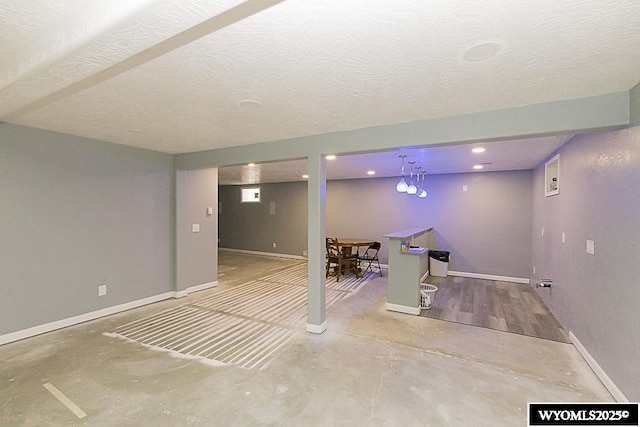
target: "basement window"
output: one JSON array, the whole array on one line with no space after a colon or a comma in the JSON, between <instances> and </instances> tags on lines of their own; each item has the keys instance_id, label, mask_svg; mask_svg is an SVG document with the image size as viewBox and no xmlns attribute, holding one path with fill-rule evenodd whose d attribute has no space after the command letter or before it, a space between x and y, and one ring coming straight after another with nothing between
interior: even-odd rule
<instances>
[{"instance_id":1,"label":"basement window","mask_svg":"<svg viewBox=\"0 0 640 427\"><path fill-rule=\"evenodd\" d=\"M253 187L249 188L241 188L241 203L260 203L260 187Z\"/></svg>"},{"instance_id":2,"label":"basement window","mask_svg":"<svg viewBox=\"0 0 640 427\"><path fill-rule=\"evenodd\" d=\"M560 188L560 175L559 154L558 154L545 163L545 197L547 197L559 194Z\"/></svg>"}]
</instances>

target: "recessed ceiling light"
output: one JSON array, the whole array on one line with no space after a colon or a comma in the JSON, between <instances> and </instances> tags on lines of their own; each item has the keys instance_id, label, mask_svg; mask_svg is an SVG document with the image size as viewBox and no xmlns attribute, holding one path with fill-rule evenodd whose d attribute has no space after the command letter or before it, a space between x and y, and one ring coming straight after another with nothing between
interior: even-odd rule
<instances>
[{"instance_id":1,"label":"recessed ceiling light","mask_svg":"<svg viewBox=\"0 0 640 427\"><path fill-rule=\"evenodd\" d=\"M255 163L249 163L248 166L250 167L254 167L255 165Z\"/></svg>"},{"instance_id":2,"label":"recessed ceiling light","mask_svg":"<svg viewBox=\"0 0 640 427\"><path fill-rule=\"evenodd\" d=\"M336 158L336 156L334 155L327 155L325 158L328 160L335 160Z\"/></svg>"},{"instance_id":3,"label":"recessed ceiling light","mask_svg":"<svg viewBox=\"0 0 640 427\"><path fill-rule=\"evenodd\" d=\"M307 174L303 174L302 177L304 179L308 179L309 177L309 175Z\"/></svg>"},{"instance_id":4,"label":"recessed ceiling light","mask_svg":"<svg viewBox=\"0 0 640 427\"><path fill-rule=\"evenodd\" d=\"M129 132L134 133L144 134L147 132L141 129L128 129Z\"/></svg>"},{"instance_id":5,"label":"recessed ceiling light","mask_svg":"<svg viewBox=\"0 0 640 427\"><path fill-rule=\"evenodd\" d=\"M368 172L367 170L367 175L371 175L369 176L375 175L376 172L373 170L369 170Z\"/></svg>"},{"instance_id":6,"label":"recessed ceiling light","mask_svg":"<svg viewBox=\"0 0 640 427\"><path fill-rule=\"evenodd\" d=\"M481 153L485 152L485 148L483 147L476 147L472 149L472 152L475 153Z\"/></svg>"},{"instance_id":7,"label":"recessed ceiling light","mask_svg":"<svg viewBox=\"0 0 640 427\"><path fill-rule=\"evenodd\" d=\"M477 164L473 166L473 169L478 170L483 169L483 165Z\"/></svg>"},{"instance_id":8,"label":"recessed ceiling light","mask_svg":"<svg viewBox=\"0 0 640 427\"><path fill-rule=\"evenodd\" d=\"M470 47L464 52L462 56L466 61L475 62L485 60L490 58L496 55L501 49L500 44L494 41L488 41L486 42L482 42Z\"/></svg>"}]
</instances>

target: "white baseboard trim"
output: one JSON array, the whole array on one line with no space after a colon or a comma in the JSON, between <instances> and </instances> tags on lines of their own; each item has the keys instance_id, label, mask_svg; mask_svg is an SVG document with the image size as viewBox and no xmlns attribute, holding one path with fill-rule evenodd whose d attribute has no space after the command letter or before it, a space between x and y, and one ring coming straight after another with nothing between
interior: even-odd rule
<instances>
[{"instance_id":1,"label":"white baseboard trim","mask_svg":"<svg viewBox=\"0 0 640 427\"><path fill-rule=\"evenodd\" d=\"M448 275L455 276L471 278L476 278L480 279L501 281L519 283L526 284L530 284L530 280L527 278L523 278L503 276L482 274L465 272L453 271L448 271Z\"/></svg>"},{"instance_id":2,"label":"white baseboard trim","mask_svg":"<svg viewBox=\"0 0 640 427\"><path fill-rule=\"evenodd\" d=\"M189 294L212 288L217 287L218 283L218 281L212 281L214 282L210 282L199 285L192 286L187 288L186 290L188 294Z\"/></svg>"},{"instance_id":3,"label":"white baseboard trim","mask_svg":"<svg viewBox=\"0 0 640 427\"><path fill-rule=\"evenodd\" d=\"M386 303L386 309L389 311L399 312L401 313L415 315L419 315L421 311L422 310L418 307L412 307L400 305L396 304Z\"/></svg>"},{"instance_id":4,"label":"white baseboard trim","mask_svg":"<svg viewBox=\"0 0 640 427\"><path fill-rule=\"evenodd\" d=\"M420 282L421 283L426 283L426 279L427 279L430 273L428 269L425 274L421 277Z\"/></svg>"},{"instance_id":5,"label":"white baseboard trim","mask_svg":"<svg viewBox=\"0 0 640 427\"><path fill-rule=\"evenodd\" d=\"M283 254L266 252L246 250L219 247L218 250L223 251L231 252L248 254L274 257L292 259L301 260L305 260L308 258L300 255Z\"/></svg>"},{"instance_id":6,"label":"white baseboard trim","mask_svg":"<svg viewBox=\"0 0 640 427\"><path fill-rule=\"evenodd\" d=\"M324 332L327 328L327 321L325 320L322 324L318 325L312 324L307 323L306 327L306 331L311 333L320 334Z\"/></svg>"},{"instance_id":7,"label":"white baseboard trim","mask_svg":"<svg viewBox=\"0 0 640 427\"><path fill-rule=\"evenodd\" d=\"M0 335L0 345L39 335L45 333L93 320L110 315L169 299L184 297L191 293L216 287L219 282L215 281L190 287L185 290L179 291L172 291L106 308L44 324L13 332L4 335Z\"/></svg>"},{"instance_id":8,"label":"white baseboard trim","mask_svg":"<svg viewBox=\"0 0 640 427\"><path fill-rule=\"evenodd\" d=\"M16 341L60 329L96 319L146 305L168 299L175 298L176 291L172 291L161 294L94 311L48 323L3 335L0 336L0 345Z\"/></svg>"},{"instance_id":9,"label":"white baseboard trim","mask_svg":"<svg viewBox=\"0 0 640 427\"><path fill-rule=\"evenodd\" d=\"M569 334L569 338L576 348L603 384L612 395L617 402L630 402L619 389L612 380L589 353L575 335L570 330Z\"/></svg>"}]
</instances>

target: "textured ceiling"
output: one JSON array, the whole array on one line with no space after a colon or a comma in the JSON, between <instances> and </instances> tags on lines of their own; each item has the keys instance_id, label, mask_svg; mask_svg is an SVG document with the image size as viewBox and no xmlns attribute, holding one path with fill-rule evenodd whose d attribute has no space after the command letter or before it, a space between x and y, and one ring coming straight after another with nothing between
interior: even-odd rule
<instances>
[{"instance_id":1,"label":"textured ceiling","mask_svg":"<svg viewBox=\"0 0 640 427\"><path fill-rule=\"evenodd\" d=\"M325 0L256 0L188 1L180 0L46 1L0 0L0 120L169 153L189 152L539 103L630 90L640 79L640 6L639 0L543 0L534 1L478 0L471 1ZM469 60L470 48L485 41L500 48L495 56L479 61Z\"/></svg>"}]
</instances>

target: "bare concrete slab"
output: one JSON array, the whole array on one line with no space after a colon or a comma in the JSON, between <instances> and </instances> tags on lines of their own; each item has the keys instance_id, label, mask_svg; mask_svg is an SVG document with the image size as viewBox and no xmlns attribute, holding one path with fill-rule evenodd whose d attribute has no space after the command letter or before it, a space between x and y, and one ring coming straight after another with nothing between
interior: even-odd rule
<instances>
[{"instance_id":1,"label":"bare concrete slab","mask_svg":"<svg viewBox=\"0 0 640 427\"><path fill-rule=\"evenodd\" d=\"M101 426L181 426L185 425L228 426L267 425L290 426L342 425L357 426L467 426L526 425L527 401L609 401L613 399L572 345L456 323L385 311L386 277L372 276L365 284L331 306L327 316L328 330L320 335L306 333L302 325L288 343L262 369L247 369L231 364L206 363L146 347L138 343L106 335L123 324L219 293L247 279L295 264L256 260L256 271L250 272L245 258L236 281L231 267L220 286L179 300L167 301L0 347L0 426L84 425ZM42 386L49 382L88 415L79 418Z\"/></svg>"}]
</instances>

